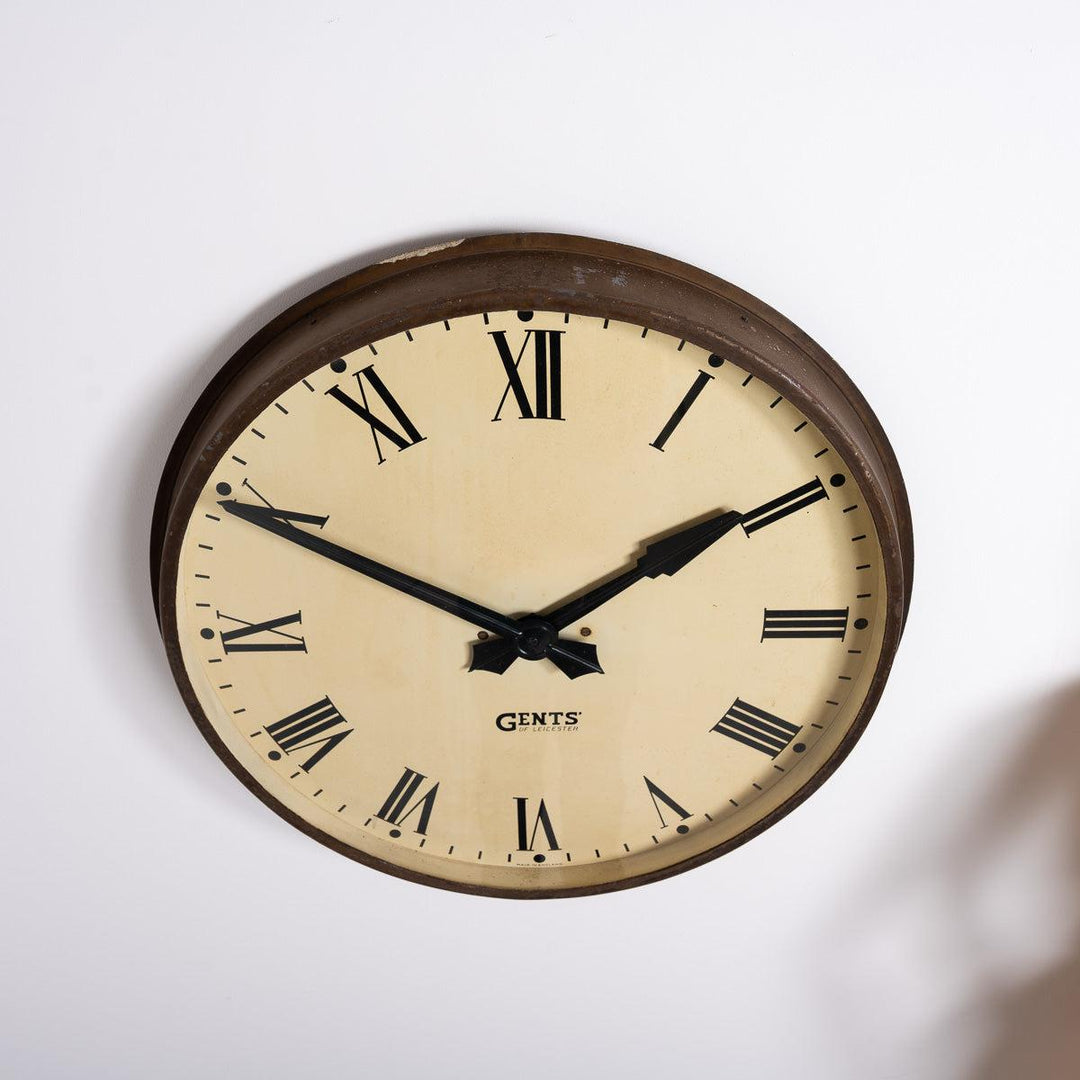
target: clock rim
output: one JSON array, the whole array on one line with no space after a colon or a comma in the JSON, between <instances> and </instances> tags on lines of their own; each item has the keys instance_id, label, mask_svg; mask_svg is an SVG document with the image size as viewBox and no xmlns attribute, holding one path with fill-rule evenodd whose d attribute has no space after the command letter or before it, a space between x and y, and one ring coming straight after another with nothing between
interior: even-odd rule
<instances>
[{"instance_id":1,"label":"clock rim","mask_svg":"<svg viewBox=\"0 0 1080 1080\"><path fill-rule=\"evenodd\" d=\"M831 356L787 318L737 286L686 263L616 242L560 234L526 233L474 237L391 258L350 273L299 300L253 335L219 370L190 411L166 460L153 511L150 551L153 602L170 667L188 711L209 745L247 789L299 831L353 860L399 878L456 892L516 899L554 899L619 891L674 876L718 858L764 832L801 804L834 773L862 735L877 706L897 651L910 604L913 558L911 515L902 474L887 435L863 395ZM175 596L181 545L192 510L209 476L236 437L284 390L332 359L407 329L458 317L501 310L537 310L616 319L674 336L722 355L775 388L819 428L856 478L879 535L886 587L884 636L873 677L854 720L830 757L783 803L735 836L670 866L604 883L560 889L514 889L464 883L409 870L353 847L323 832L275 799L232 755L204 713L188 677L177 630Z\"/></svg>"}]
</instances>

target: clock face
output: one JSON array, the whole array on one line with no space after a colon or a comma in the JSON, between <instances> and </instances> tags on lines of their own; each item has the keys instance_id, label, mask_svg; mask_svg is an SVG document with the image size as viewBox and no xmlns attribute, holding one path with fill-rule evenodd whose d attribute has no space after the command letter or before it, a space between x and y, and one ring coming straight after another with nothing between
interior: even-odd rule
<instances>
[{"instance_id":1,"label":"clock face","mask_svg":"<svg viewBox=\"0 0 1080 1080\"><path fill-rule=\"evenodd\" d=\"M534 896L618 887L692 864L768 823L812 785L855 727L879 667L885 630L886 577L878 531L859 478L821 431L780 390L735 361L656 329L611 318L550 311L493 310L409 327L307 371L215 449L180 528L175 585L175 634L190 693L234 767L292 820L334 846L385 869L452 887Z\"/></svg>"}]
</instances>

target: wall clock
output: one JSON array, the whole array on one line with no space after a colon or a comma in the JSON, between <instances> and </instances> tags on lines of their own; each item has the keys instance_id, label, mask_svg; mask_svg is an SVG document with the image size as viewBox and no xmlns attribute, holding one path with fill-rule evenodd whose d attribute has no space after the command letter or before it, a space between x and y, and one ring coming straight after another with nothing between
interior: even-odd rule
<instances>
[{"instance_id":1,"label":"wall clock","mask_svg":"<svg viewBox=\"0 0 1080 1080\"><path fill-rule=\"evenodd\" d=\"M897 463L879 423L852 382L812 340L762 302L699 269L638 249L574 236L512 235L467 239L371 266L309 296L261 330L213 380L183 427L166 467L153 520L152 569L161 633L182 696L208 743L247 787L288 822L342 854L410 881L519 899L566 896L636 886L698 865L761 833L807 797L852 749L879 699L901 635L911 593L912 545L908 504Z\"/></svg>"}]
</instances>

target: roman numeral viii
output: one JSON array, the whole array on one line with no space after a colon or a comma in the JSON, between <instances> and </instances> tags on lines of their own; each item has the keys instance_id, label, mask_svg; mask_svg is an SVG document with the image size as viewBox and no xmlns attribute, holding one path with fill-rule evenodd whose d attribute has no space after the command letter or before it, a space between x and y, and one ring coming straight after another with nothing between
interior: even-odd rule
<instances>
[{"instance_id":1,"label":"roman numeral viii","mask_svg":"<svg viewBox=\"0 0 1080 1080\"><path fill-rule=\"evenodd\" d=\"M301 636L286 632L281 627L302 623L300 612L255 623L217 611L218 620L225 620L239 625L231 629L219 632L225 654L244 652L306 652L305 639Z\"/></svg>"},{"instance_id":2,"label":"roman numeral viii","mask_svg":"<svg viewBox=\"0 0 1080 1080\"><path fill-rule=\"evenodd\" d=\"M538 831L542 830L549 850L558 850L559 847L545 802L541 799L530 829L528 802L527 797L515 797L517 817L518 851L533 851Z\"/></svg>"},{"instance_id":3,"label":"roman numeral viii","mask_svg":"<svg viewBox=\"0 0 1080 1080\"><path fill-rule=\"evenodd\" d=\"M414 813L419 810L419 815L414 832L425 835L439 787L438 782L434 783L425 794L419 795L419 789L427 777L407 767L382 806L375 816L394 825L401 825Z\"/></svg>"},{"instance_id":4,"label":"roman numeral viii","mask_svg":"<svg viewBox=\"0 0 1080 1080\"><path fill-rule=\"evenodd\" d=\"M764 609L762 639L831 639L844 640L848 623L849 608L804 610L798 609Z\"/></svg>"},{"instance_id":5,"label":"roman numeral viii","mask_svg":"<svg viewBox=\"0 0 1080 1080\"><path fill-rule=\"evenodd\" d=\"M774 758L789 746L801 728L768 712L737 698L718 723L709 730L725 736Z\"/></svg>"},{"instance_id":6,"label":"roman numeral viii","mask_svg":"<svg viewBox=\"0 0 1080 1080\"><path fill-rule=\"evenodd\" d=\"M822 499L827 499L828 495L819 478L815 477L814 480L750 511L744 515L741 524L745 532L748 536L761 529L805 508Z\"/></svg>"},{"instance_id":7,"label":"roman numeral viii","mask_svg":"<svg viewBox=\"0 0 1080 1080\"><path fill-rule=\"evenodd\" d=\"M396 399L376 372L372 364L354 373L362 401L357 401L336 384L325 392L362 419L370 428L379 464L385 461L380 440L380 435L402 451L425 440ZM365 383L370 387L397 424L397 428L375 415L371 410Z\"/></svg>"},{"instance_id":8,"label":"roman numeral viii","mask_svg":"<svg viewBox=\"0 0 1080 1080\"><path fill-rule=\"evenodd\" d=\"M508 380L493 419L497 421L509 395L513 393L521 419L563 419L561 408L561 338L564 331L526 330L524 341L515 359L505 331L490 332ZM531 401L522 372L527 375L531 367L533 396ZM523 362L527 352L531 353L530 362Z\"/></svg>"},{"instance_id":9,"label":"roman numeral viii","mask_svg":"<svg viewBox=\"0 0 1080 1080\"><path fill-rule=\"evenodd\" d=\"M263 728L286 755L314 747L318 747L299 767L307 773L347 737L354 729L336 730L347 723L327 696L320 700ZM268 756L273 760L278 760L281 756L278 751L270 751Z\"/></svg>"}]
</instances>

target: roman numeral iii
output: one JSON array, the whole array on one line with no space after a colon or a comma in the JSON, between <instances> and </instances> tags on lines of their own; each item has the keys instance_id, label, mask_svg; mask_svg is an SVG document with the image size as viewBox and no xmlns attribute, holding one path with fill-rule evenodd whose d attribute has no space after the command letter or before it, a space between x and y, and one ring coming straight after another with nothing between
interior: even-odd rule
<instances>
[{"instance_id":1,"label":"roman numeral iii","mask_svg":"<svg viewBox=\"0 0 1080 1080\"><path fill-rule=\"evenodd\" d=\"M761 641L772 639L830 639L844 640L848 624L849 608L841 609L764 609Z\"/></svg>"},{"instance_id":2,"label":"roman numeral iii","mask_svg":"<svg viewBox=\"0 0 1080 1080\"><path fill-rule=\"evenodd\" d=\"M748 536L761 529L803 509L822 499L827 499L828 495L819 478L815 477L814 480L750 511L743 516L742 527Z\"/></svg>"},{"instance_id":3,"label":"roman numeral iii","mask_svg":"<svg viewBox=\"0 0 1080 1080\"><path fill-rule=\"evenodd\" d=\"M561 359L561 338L564 331L526 330L524 341L515 359L505 331L490 332L508 381L492 421L497 421L508 397L512 392L522 419L549 419L562 420ZM523 373L529 375L534 397L530 400ZM530 362L524 362L525 353L530 353Z\"/></svg>"},{"instance_id":4,"label":"roman numeral iii","mask_svg":"<svg viewBox=\"0 0 1080 1080\"><path fill-rule=\"evenodd\" d=\"M415 833L425 835L439 787L439 782L434 783L425 794L419 794L419 789L427 777L406 766L400 778L381 808L375 816L394 825L402 825L413 813L420 811L415 827Z\"/></svg>"},{"instance_id":5,"label":"roman numeral iii","mask_svg":"<svg viewBox=\"0 0 1080 1080\"><path fill-rule=\"evenodd\" d=\"M801 728L768 712L737 698L721 719L711 730L761 752L772 758L776 757L791 744Z\"/></svg>"},{"instance_id":6,"label":"roman numeral iii","mask_svg":"<svg viewBox=\"0 0 1080 1080\"><path fill-rule=\"evenodd\" d=\"M244 652L306 652L305 639L301 636L284 631L282 627L301 623L301 612L254 623L217 611L217 617L239 625L232 629L219 632L225 654Z\"/></svg>"},{"instance_id":7,"label":"roman numeral iii","mask_svg":"<svg viewBox=\"0 0 1080 1080\"><path fill-rule=\"evenodd\" d=\"M327 696L312 704L263 728L286 755L314 747L318 748L299 765L307 773L347 737L354 729L336 730L347 723ZM268 756L274 760L280 757L279 751L271 751Z\"/></svg>"},{"instance_id":8,"label":"roman numeral iii","mask_svg":"<svg viewBox=\"0 0 1080 1080\"><path fill-rule=\"evenodd\" d=\"M362 401L357 401L336 384L325 392L362 419L370 428L379 465L385 461L380 440L380 435L394 445L399 452L425 440L374 369L373 364L354 373ZM364 382L370 387L397 424L397 428L377 416L372 412Z\"/></svg>"},{"instance_id":9,"label":"roman numeral iii","mask_svg":"<svg viewBox=\"0 0 1080 1080\"><path fill-rule=\"evenodd\" d=\"M559 847L544 800L541 798L530 828L528 801L527 797L515 797L518 838L518 851L533 851L538 831L542 830L549 850L558 850Z\"/></svg>"}]
</instances>

